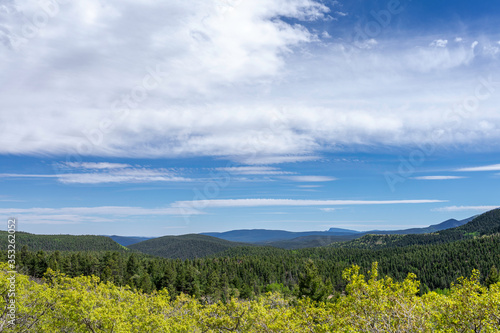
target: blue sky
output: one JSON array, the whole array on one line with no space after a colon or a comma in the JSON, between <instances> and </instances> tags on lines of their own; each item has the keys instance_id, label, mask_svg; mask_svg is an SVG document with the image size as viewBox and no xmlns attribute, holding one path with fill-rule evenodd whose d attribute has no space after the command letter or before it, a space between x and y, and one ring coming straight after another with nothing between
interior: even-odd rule
<instances>
[{"instance_id":1,"label":"blue sky","mask_svg":"<svg viewBox=\"0 0 500 333\"><path fill-rule=\"evenodd\" d=\"M378 1L240 0L144 2L120 1L48 1L0 1L0 211L5 220L12 215L19 219L19 230L37 233L103 234L153 236L257 228L293 230L324 230L335 227L363 230L427 226L451 218L465 218L499 206L500 153L500 79L499 74L500 34L497 28L500 17L500 3L492 1Z\"/></svg>"}]
</instances>

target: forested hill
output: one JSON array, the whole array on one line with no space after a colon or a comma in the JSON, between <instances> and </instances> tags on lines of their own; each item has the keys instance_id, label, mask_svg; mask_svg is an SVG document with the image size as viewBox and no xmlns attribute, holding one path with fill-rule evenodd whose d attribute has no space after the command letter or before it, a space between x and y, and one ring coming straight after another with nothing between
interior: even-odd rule
<instances>
[{"instance_id":1,"label":"forested hill","mask_svg":"<svg viewBox=\"0 0 500 333\"><path fill-rule=\"evenodd\" d=\"M20 249L26 246L32 251L37 251L41 250L46 251L127 251L128 249L115 242L110 238L105 236L85 235L44 235L32 234L24 232L15 232L15 242L16 248ZM2 249L7 249L8 239L6 231L0 231L0 245Z\"/></svg>"},{"instance_id":2,"label":"forested hill","mask_svg":"<svg viewBox=\"0 0 500 333\"><path fill-rule=\"evenodd\" d=\"M190 259L203 257L221 252L233 247L242 246L249 246L249 244L243 243L232 242L220 239L214 237L196 234L187 234L189 235L173 236L165 236L144 241L128 246L128 248L148 254L166 258Z\"/></svg>"},{"instance_id":3,"label":"forested hill","mask_svg":"<svg viewBox=\"0 0 500 333\"><path fill-rule=\"evenodd\" d=\"M494 209L476 217L466 224L458 227L427 234L390 235L377 235L371 234L347 242L330 244L334 247L359 248L369 248L376 249L380 248L401 247L415 245L424 245L439 244L474 238L475 236L491 235L500 233L500 209Z\"/></svg>"}]
</instances>

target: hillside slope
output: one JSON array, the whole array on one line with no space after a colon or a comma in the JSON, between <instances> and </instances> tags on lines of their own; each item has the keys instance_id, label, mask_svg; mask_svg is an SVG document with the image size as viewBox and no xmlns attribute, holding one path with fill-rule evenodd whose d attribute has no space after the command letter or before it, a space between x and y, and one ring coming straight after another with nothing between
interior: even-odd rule
<instances>
[{"instance_id":1,"label":"hillside slope","mask_svg":"<svg viewBox=\"0 0 500 333\"><path fill-rule=\"evenodd\" d=\"M36 251L42 250L46 251L126 251L127 249L114 241L110 238L105 236L85 235L41 235L22 232L16 232L15 236L17 249L21 249L26 245L30 251ZM8 239L6 231L0 231L0 247L7 250Z\"/></svg>"},{"instance_id":2,"label":"hillside slope","mask_svg":"<svg viewBox=\"0 0 500 333\"><path fill-rule=\"evenodd\" d=\"M425 234L387 235L370 234L347 242L330 244L331 246L353 248L376 248L401 247L415 245L423 245L438 244L469 239L478 236L495 234L500 233L500 209L494 209L478 216L474 218L469 222L461 226L432 233Z\"/></svg>"},{"instance_id":3,"label":"hillside slope","mask_svg":"<svg viewBox=\"0 0 500 333\"><path fill-rule=\"evenodd\" d=\"M419 228L414 228L398 230L381 230L383 231L375 230L366 232L363 234L397 234L401 235L408 234L420 234L437 232L439 231L457 227L464 225L469 222L477 216L474 216L469 218L461 220L451 219L445 221L438 224L431 225L427 227Z\"/></svg>"},{"instance_id":4,"label":"hillside slope","mask_svg":"<svg viewBox=\"0 0 500 333\"><path fill-rule=\"evenodd\" d=\"M244 246L249 246L249 244L232 242L204 235L194 234L186 234L188 235L174 236L165 236L144 241L128 246L128 248L152 255L168 258L172 258L189 259L203 257L221 252L233 247Z\"/></svg>"},{"instance_id":5,"label":"hillside slope","mask_svg":"<svg viewBox=\"0 0 500 333\"><path fill-rule=\"evenodd\" d=\"M269 242L255 243L257 245L264 245L276 247L289 250L316 247L326 246L332 243L337 242L344 242L361 237L357 234L352 235L336 236L314 235L298 237L293 239L289 239Z\"/></svg>"}]
</instances>

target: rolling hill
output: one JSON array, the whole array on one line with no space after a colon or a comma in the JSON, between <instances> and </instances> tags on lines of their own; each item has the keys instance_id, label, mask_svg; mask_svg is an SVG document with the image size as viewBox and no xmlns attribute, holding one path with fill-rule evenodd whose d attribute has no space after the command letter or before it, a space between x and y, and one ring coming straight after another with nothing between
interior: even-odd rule
<instances>
[{"instance_id":1,"label":"rolling hill","mask_svg":"<svg viewBox=\"0 0 500 333\"><path fill-rule=\"evenodd\" d=\"M115 242L110 238L105 236L85 235L41 235L22 232L16 232L15 236L17 249L21 249L25 245L32 251L37 251L41 250L48 251L127 251L128 249ZM3 249L7 249L8 239L6 231L0 231L0 245Z\"/></svg>"},{"instance_id":2,"label":"rolling hill","mask_svg":"<svg viewBox=\"0 0 500 333\"><path fill-rule=\"evenodd\" d=\"M448 229L453 228L464 225L469 222L477 216L473 216L462 220L450 219L435 225L430 225L429 227L419 228L414 228L398 230L374 230L365 232L362 234L401 234L399 235L408 234L419 234L430 233Z\"/></svg>"},{"instance_id":3,"label":"rolling hill","mask_svg":"<svg viewBox=\"0 0 500 333\"><path fill-rule=\"evenodd\" d=\"M188 235L174 236L165 236L144 241L128 246L128 248L148 254L166 258L190 259L203 257L225 251L230 248L241 246L249 246L249 244L232 242L205 235L193 234L186 234Z\"/></svg>"}]
</instances>

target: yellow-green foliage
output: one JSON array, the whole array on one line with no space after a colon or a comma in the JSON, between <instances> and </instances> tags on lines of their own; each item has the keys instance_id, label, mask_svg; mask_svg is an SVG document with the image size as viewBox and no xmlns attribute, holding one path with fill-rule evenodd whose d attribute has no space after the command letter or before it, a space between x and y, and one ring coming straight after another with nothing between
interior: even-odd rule
<instances>
[{"instance_id":1,"label":"yellow-green foliage","mask_svg":"<svg viewBox=\"0 0 500 333\"><path fill-rule=\"evenodd\" d=\"M421 297L417 295L419 283L413 273L402 282L396 282L387 277L379 278L375 262L367 280L360 272L360 267L354 266L344 271L344 277L348 282L346 294L327 302L315 302L307 298L297 299L286 298L278 293L269 293L255 300L239 300L234 298L225 303L205 304L189 296L182 295L171 301L166 290L147 294L101 282L95 277L84 277L70 278L49 269L43 281L33 281L26 275L16 274L16 326L9 326L6 309L8 298L9 276L7 264L0 264L0 312L0 332L185 332L390 332L500 332L500 282L487 288L479 285L479 272L475 270L470 278L460 278L447 295L430 292Z\"/></svg>"}]
</instances>

